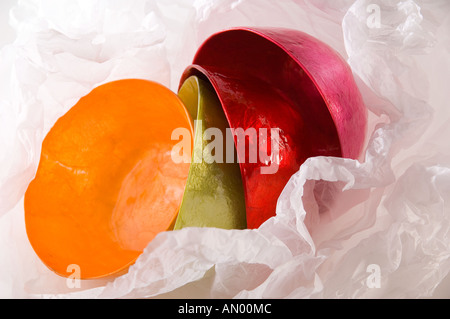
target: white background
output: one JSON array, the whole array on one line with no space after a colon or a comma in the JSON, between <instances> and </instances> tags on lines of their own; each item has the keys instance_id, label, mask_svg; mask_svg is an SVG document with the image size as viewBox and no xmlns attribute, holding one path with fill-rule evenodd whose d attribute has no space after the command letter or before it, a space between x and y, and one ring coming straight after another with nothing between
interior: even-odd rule
<instances>
[{"instance_id":1,"label":"white background","mask_svg":"<svg viewBox=\"0 0 450 319\"><path fill-rule=\"evenodd\" d=\"M1 0L0 3L0 47L2 47L6 44L13 42L15 38L15 32L13 28L9 25L9 12L12 7L17 3L17 0Z\"/></svg>"}]
</instances>

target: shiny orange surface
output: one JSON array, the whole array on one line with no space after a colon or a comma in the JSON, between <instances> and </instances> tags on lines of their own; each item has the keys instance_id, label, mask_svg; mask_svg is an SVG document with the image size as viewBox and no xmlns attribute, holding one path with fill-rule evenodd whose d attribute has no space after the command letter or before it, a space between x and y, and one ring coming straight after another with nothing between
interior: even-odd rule
<instances>
[{"instance_id":1,"label":"shiny orange surface","mask_svg":"<svg viewBox=\"0 0 450 319\"><path fill-rule=\"evenodd\" d=\"M100 86L84 97L62 117L57 121L44 140L39 166L35 178L30 184L25 196L25 218L27 234L34 249L43 262L54 271L63 276L68 276L68 265L79 265L81 278L97 278L117 273L133 263L150 241L160 232L172 229L181 202L189 168L189 163L175 164L171 158L171 149L180 141L170 140L173 129L183 127L193 132L192 122L182 103L174 93L160 84L143 80L121 80Z\"/></svg>"}]
</instances>

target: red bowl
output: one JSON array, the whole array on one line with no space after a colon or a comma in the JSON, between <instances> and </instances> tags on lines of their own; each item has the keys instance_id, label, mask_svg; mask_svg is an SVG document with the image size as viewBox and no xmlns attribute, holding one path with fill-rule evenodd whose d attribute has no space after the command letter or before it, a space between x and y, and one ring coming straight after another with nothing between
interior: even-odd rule
<instances>
[{"instance_id":1,"label":"red bowl","mask_svg":"<svg viewBox=\"0 0 450 319\"><path fill-rule=\"evenodd\" d=\"M335 156L355 159L359 156L364 143L367 120L367 111L353 77L351 69L339 54L326 44L307 34L296 30L277 28L235 28L214 34L204 42L197 52L192 64L184 72L179 86L191 75L196 75L210 81L219 98L232 131L236 135L238 129L246 130L253 127L259 133L263 127L270 133L270 129L277 129L278 135L269 133L268 154L273 153L269 158L258 158L255 163L249 156L249 151L260 145L257 136L248 135L246 148L236 145L245 193L248 228L257 228L266 220L275 214L277 199L290 178L307 158L315 156ZM278 168L275 173L263 174L261 168L270 166Z\"/></svg>"}]
</instances>

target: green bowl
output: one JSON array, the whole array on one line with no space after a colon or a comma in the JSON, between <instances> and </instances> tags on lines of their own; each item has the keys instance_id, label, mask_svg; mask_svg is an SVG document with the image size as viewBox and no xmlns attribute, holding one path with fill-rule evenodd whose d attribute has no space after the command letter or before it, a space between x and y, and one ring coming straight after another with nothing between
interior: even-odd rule
<instances>
[{"instance_id":1,"label":"green bowl","mask_svg":"<svg viewBox=\"0 0 450 319\"><path fill-rule=\"evenodd\" d=\"M179 212L175 223L174 230L190 227L213 227L225 229L247 229L244 190L239 165L233 140L227 140L228 123L219 100L210 84L195 76L191 76L181 85L178 95L185 105L191 117L194 121L194 137L192 158L185 190Z\"/></svg>"}]
</instances>

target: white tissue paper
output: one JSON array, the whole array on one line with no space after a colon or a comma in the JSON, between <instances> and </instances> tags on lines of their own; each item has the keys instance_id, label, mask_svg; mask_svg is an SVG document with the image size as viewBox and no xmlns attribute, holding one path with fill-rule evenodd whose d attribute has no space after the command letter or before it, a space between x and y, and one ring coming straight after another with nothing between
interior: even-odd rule
<instances>
[{"instance_id":1,"label":"white tissue paper","mask_svg":"<svg viewBox=\"0 0 450 319\"><path fill-rule=\"evenodd\" d=\"M0 297L13 298L412 298L433 297L437 287L441 287L450 269L450 167L448 86L450 82L450 3L445 0L428 1L360 0L355 1L295 0L270 1L252 0L134 0L22 0L10 11L10 20L18 35L15 42L2 48L0 57ZM68 284L68 279L57 276L44 266L29 244L24 227L23 195L37 168L42 140L56 120L94 87L110 81L126 78L140 78L156 81L176 91L182 72L191 62L198 47L212 33L234 26L271 26L293 28L309 33L333 47L347 60L353 71L369 111L369 128L364 152L359 160L326 157L310 158L290 180L279 198L275 216L255 230L186 229L161 233L152 241L127 273L117 278L81 281L80 286Z\"/></svg>"}]
</instances>

